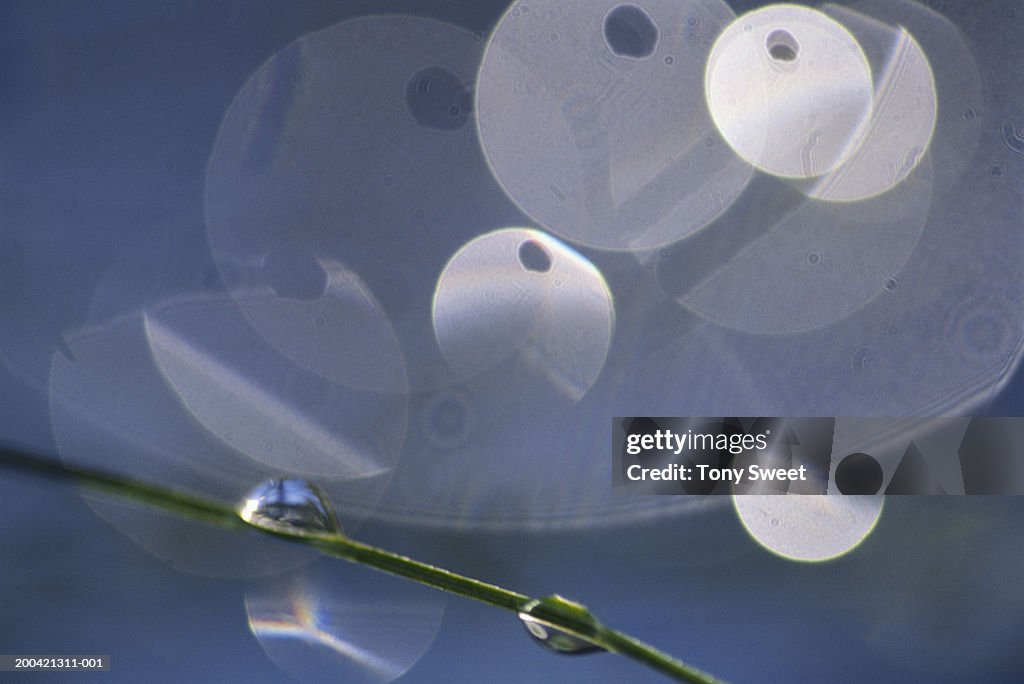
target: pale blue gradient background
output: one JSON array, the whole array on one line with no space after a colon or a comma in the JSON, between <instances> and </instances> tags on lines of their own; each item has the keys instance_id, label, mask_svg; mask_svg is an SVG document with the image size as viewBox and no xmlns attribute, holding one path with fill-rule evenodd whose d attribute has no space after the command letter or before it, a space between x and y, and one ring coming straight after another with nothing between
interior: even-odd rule
<instances>
[{"instance_id":1,"label":"pale blue gradient background","mask_svg":"<svg viewBox=\"0 0 1024 684\"><path fill-rule=\"evenodd\" d=\"M124 292L125 308L159 296L218 284L206 242L202 200L205 165L223 115L240 86L270 55L307 32L365 13L407 12L430 16L487 33L502 12L504 3L472 0L297 2L0 2L0 352L0 437L54 452L45 382L48 364L62 333L86 321L98 279L127 239L150 240L166 251L169 265L156 292ZM1017 682L1024 667L1024 593L1018 580L1024 561L1024 504L1014 498L922 499L889 499L879 529L855 554L825 565L796 565L767 554L748 538L728 505L679 517L550 534L423 531L368 524L358 532L361 539L534 595L558 592L587 604L602 619L732 682ZM105 524L70 489L3 472L0 483L0 654L110 654L110 673L0 675L0 682L286 682L247 629L242 582L181 574ZM623 657L559 658L531 645L513 616L453 597L435 644L401 682L663 682ZM966 31L988 87L989 104L1023 116L1019 91L1024 80L1024 3L934 2ZM978 413L1024 415L1024 376L1019 372L1003 393ZM1006 153L1003 186L1022 191L1022 163ZM524 219L510 202L494 210L509 221ZM982 144L999 139L994 121ZM739 14L749 3L732 3Z\"/></svg>"}]
</instances>

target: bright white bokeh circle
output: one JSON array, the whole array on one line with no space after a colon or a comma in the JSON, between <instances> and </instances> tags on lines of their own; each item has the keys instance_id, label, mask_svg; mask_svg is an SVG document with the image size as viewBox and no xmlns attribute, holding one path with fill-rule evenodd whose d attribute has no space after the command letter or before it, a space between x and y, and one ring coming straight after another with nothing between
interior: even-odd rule
<instances>
[{"instance_id":1,"label":"bright white bokeh circle","mask_svg":"<svg viewBox=\"0 0 1024 684\"><path fill-rule=\"evenodd\" d=\"M705 75L705 94L713 122L737 155L764 172L788 178L808 178L822 175L840 166L859 145L868 128L872 115L873 87L871 68L857 40L840 24L819 11L793 5L772 5L739 17L721 33L708 58Z\"/></svg>"},{"instance_id":2,"label":"bright white bokeh circle","mask_svg":"<svg viewBox=\"0 0 1024 684\"><path fill-rule=\"evenodd\" d=\"M880 517L884 499L879 496L797 495L735 495L733 499L737 514L748 533L762 546L771 552L789 560L809 562L819 562L835 559L853 550L872 532Z\"/></svg>"}]
</instances>

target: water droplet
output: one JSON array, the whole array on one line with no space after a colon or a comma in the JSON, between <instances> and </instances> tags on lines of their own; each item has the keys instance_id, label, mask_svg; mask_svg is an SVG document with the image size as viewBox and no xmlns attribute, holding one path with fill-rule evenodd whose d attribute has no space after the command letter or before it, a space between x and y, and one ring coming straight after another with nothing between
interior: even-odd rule
<instances>
[{"instance_id":1,"label":"water droplet","mask_svg":"<svg viewBox=\"0 0 1024 684\"><path fill-rule=\"evenodd\" d=\"M552 596L544 599L531 601L525 605L519 613L519 618L527 632L533 641L544 648L553 652L566 655L579 655L603 651L603 648L584 638L555 627L547 621L530 613L539 609L551 613L568 615L575 619L594 620L584 607L557 596Z\"/></svg>"},{"instance_id":2,"label":"water droplet","mask_svg":"<svg viewBox=\"0 0 1024 684\"><path fill-rule=\"evenodd\" d=\"M1000 178L1004 176L1005 172L1001 164L995 162L990 168L990 175L995 178Z\"/></svg>"},{"instance_id":3,"label":"water droplet","mask_svg":"<svg viewBox=\"0 0 1024 684\"><path fill-rule=\"evenodd\" d=\"M832 344L835 340L835 334L832 330L827 330L822 333L821 337L823 342L827 344Z\"/></svg>"},{"instance_id":4,"label":"water droplet","mask_svg":"<svg viewBox=\"0 0 1024 684\"><path fill-rule=\"evenodd\" d=\"M635 5L624 4L614 7L605 17L603 30L606 44L614 55L635 59L643 59L652 56L659 41L659 29L653 20L644 9Z\"/></svg>"},{"instance_id":5,"label":"water droplet","mask_svg":"<svg viewBox=\"0 0 1024 684\"><path fill-rule=\"evenodd\" d=\"M816 252L810 252L807 256L807 260L809 264L816 265L820 263L821 259L821 255Z\"/></svg>"},{"instance_id":6,"label":"water droplet","mask_svg":"<svg viewBox=\"0 0 1024 684\"><path fill-rule=\"evenodd\" d=\"M675 58L671 55L669 55L664 58L664 62L665 64L670 66L674 64L675 60Z\"/></svg>"},{"instance_id":7,"label":"water droplet","mask_svg":"<svg viewBox=\"0 0 1024 684\"><path fill-rule=\"evenodd\" d=\"M977 118L977 114L976 110L972 107L968 107L961 115L961 119L965 121L973 121Z\"/></svg>"},{"instance_id":8,"label":"water droplet","mask_svg":"<svg viewBox=\"0 0 1024 684\"><path fill-rule=\"evenodd\" d=\"M779 527L781 523L780 519L776 518L772 518L771 517L770 522L771 527Z\"/></svg>"},{"instance_id":9,"label":"water droplet","mask_svg":"<svg viewBox=\"0 0 1024 684\"><path fill-rule=\"evenodd\" d=\"M274 478L258 485L245 496L237 507L238 514L246 522L257 527L293 533L319 533L342 534L342 529L325 495L315 486L303 480Z\"/></svg>"},{"instance_id":10,"label":"water droplet","mask_svg":"<svg viewBox=\"0 0 1024 684\"><path fill-rule=\"evenodd\" d=\"M886 292L892 293L896 291L899 287L899 280L894 276L890 276L884 281L883 288Z\"/></svg>"}]
</instances>

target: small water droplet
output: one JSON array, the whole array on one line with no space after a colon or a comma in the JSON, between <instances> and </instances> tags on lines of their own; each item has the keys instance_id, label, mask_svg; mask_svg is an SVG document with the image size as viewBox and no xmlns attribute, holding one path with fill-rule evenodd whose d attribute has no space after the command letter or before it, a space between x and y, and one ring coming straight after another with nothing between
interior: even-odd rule
<instances>
[{"instance_id":1,"label":"small water droplet","mask_svg":"<svg viewBox=\"0 0 1024 684\"><path fill-rule=\"evenodd\" d=\"M821 337L823 342L827 344L832 344L835 340L835 334L832 330L827 330L822 333Z\"/></svg>"},{"instance_id":2,"label":"small water droplet","mask_svg":"<svg viewBox=\"0 0 1024 684\"><path fill-rule=\"evenodd\" d=\"M973 121L977 118L977 113L975 109L971 107L967 107L961 115L961 119L965 121Z\"/></svg>"},{"instance_id":3,"label":"small water droplet","mask_svg":"<svg viewBox=\"0 0 1024 684\"><path fill-rule=\"evenodd\" d=\"M772 518L771 517L770 522L771 527L778 527L782 524L781 523L780 519L776 518Z\"/></svg>"},{"instance_id":4,"label":"small water droplet","mask_svg":"<svg viewBox=\"0 0 1024 684\"><path fill-rule=\"evenodd\" d=\"M244 497L237 508L239 516L246 522L256 527L293 533L319 533L342 534L342 529L325 495L315 486L303 480L274 478L259 484Z\"/></svg>"},{"instance_id":5,"label":"small water droplet","mask_svg":"<svg viewBox=\"0 0 1024 684\"><path fill-rule=\"evenodd\" d=\"M675 60L674 56L670 55L669 55L664 58L664 62L665 64L670 66L674 64Z\"/></svg>"},{"instance_id":6,"label":"small water droplet","mask_svg":"<svg viewBox=\"0 0 1024 684\"><path fill-rule=\"evenodd\" d=\"M810 252L807 256L807 260L809 264L816 265L820 263L821 257L819 253L815 252Z\"/></svg>"},{"instance_id":7,"label":"small water droplet","mask_svg":"<svg viewBox=\"0 0 1024 684\"><path fill-rule=\"evenodd\" d=\"M990 175L995 178L1000 178L1004 176L1005 172L1001 164L995 162L990 168Z\"/></svg>"},{"instance_id":8,"label":"small water droplet","mask_svg":"<svg viewBox=\"0 0 1024 684\"><path fill-rule=\"evenodd\" d=\"M560 597L554 596L545 599L532 601L526 604L519 613L519 619L533 641L544 648L553 652L566 655L579 655L604 651L601 647L584 638L555 627L548 622L531 614L537 608L550 608L555 607L558 613L556 602L571 604ZM585 608L579 606L585 616L589 616Z\"/></svg>"},{"instance_id":9,"label":"small water droplet","mask_svg":"<svg viewBox=\"0 0 1024 684\"><path fill-rule=\"evenodd\" d=\"M892 293L896 291L899 287L899 280L895 276L891 276L886 278L883 285L883 289L887 292Z\"/></svg>"}]
</instances>

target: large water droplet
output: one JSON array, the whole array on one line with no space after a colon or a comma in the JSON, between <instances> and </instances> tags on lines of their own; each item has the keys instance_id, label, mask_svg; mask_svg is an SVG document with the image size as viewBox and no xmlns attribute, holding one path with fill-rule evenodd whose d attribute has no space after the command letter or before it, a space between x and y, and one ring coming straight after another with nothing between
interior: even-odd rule
<instances>
[{"instance_id":1,"label":"large water droplet","mask_svg":"<svg viewBox=\"0 0 1024 684\"><path fill-rule=\"evenodd\" d=\"M296 533L323 532L342 535L342 529L325 495L315 486L304 480L274 478L258 485L243 498L237 509L240 516L247 523L262 528Z\"/></svg>"},{"instance_id":2,"label":"large water droplet","mask_svg":"<svg viewBox=\"0 0 1024 684\"><path fill-rule=\"evenodd\" d=\"M584 607L566 600L558 596L553 596L545 599L529 601L519 613L519 618L531 639L544 648L559 654L578 655L603 651L602 647L586 639L553 626L547 621L530 613L538 608L554 608L560 612L567 608L574 614L579 614L592 619Z\"/></svg>"}]
</instances>

